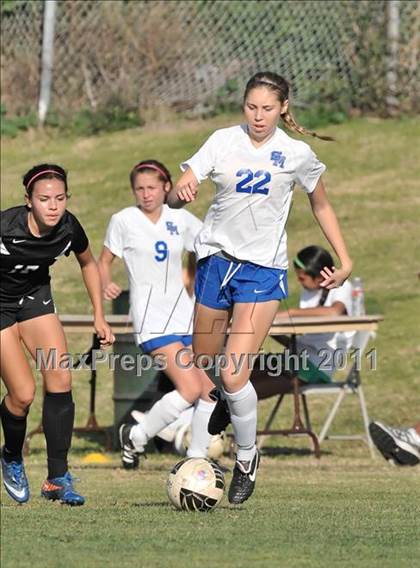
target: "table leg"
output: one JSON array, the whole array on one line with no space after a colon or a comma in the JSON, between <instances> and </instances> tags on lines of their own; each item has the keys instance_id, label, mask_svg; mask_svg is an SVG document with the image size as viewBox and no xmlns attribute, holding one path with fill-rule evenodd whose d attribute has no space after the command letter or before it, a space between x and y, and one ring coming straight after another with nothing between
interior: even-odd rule
<instances>
[{"instance_id":1,"label":"table leg","mask_svg":"<svg viewBox=\"0 0 420 568\"><path fill-rule=\"evenodd\" d=\"M296 369L292 378L293 384L294 414L293 423L291 429L270 430L269 428L261 431L256 432L258 436L283 435L288 436L296 434L308 435L312 440L314 451L316 458L320 459L320 447L318 439L315 433L314 433L310 424L304 425L300 415L300 404L299 381ZM292 356L297 355L296 334L292 334L290 344ZM276 411L280 405L281 399L280 399L275 407Z\"/></svg>"},{"instance_id":2,"label":"table leg","mask_svg":"<svg viewBox=\"0 0 420 568\"><path fill-rule=\"evenodd\" d=\"M73 432L81 433L99 432L105 434L105 447L106 451L110 451L112 448L112 441L110 433L107 428L99 426L97 421L95 412L96 404L96 389L97 371L92 365L94 351L100 349L100 338L95 334L93 334L92 342L92 346L89 352L89 356L86 361L91 367L90 388L90 392L89 415L85 426L77 427L73 428Z\"/></svg>"}]
</instances>

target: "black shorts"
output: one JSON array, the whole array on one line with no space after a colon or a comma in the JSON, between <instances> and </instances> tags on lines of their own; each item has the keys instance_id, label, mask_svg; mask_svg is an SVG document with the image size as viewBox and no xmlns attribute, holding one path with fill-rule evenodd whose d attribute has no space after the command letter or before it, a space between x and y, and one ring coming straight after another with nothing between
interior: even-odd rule
<instances>
[{"instance_id":1,"label":"black shorts","mask_svg":"<svg viewBox=\"0 0 420 568\"><path fill-rule=\"evenodd\" d=\"M48 314L55 313L55 307L50 286L49 284L45 284L26 294L21 298L17 300L0 300L0 329L2 330L13 325L18 322L22 322L31 319Z\"/></svg>"}]
</instances>

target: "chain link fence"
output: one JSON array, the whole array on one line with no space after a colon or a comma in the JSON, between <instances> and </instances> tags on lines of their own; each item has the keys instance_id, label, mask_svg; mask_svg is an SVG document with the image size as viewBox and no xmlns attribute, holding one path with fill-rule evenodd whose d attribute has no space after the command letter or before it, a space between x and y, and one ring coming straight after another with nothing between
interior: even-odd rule
<instances>
[{"instance_id":1,"label":"chain link fence","mask_svg":"<svg viewBox=\"0 0 420 568\"><path fill-rule=\"evenodd\" d=\"M52 107L57 114L84 108L97 109L111 102L139 110L165 104L176 110L200 110L239 101L244 84L250 75L258 70L275 70L292 82L295 101L304 106L317 102L369 112L385 113L386 81L389 50L387 31L387 2L382 0L316 1L266 1L174 0L170 1L64 0L56 2L52 94ZM10 113L18 114L37 109L40 86L44 1L3 1L1 29L2 106ZM420 108L418 94L420 90L418 73L420 2L399 1L399 32L396 67L397 89L395 93L401 111L416 112Z\"/></svg>"}]
</instances>

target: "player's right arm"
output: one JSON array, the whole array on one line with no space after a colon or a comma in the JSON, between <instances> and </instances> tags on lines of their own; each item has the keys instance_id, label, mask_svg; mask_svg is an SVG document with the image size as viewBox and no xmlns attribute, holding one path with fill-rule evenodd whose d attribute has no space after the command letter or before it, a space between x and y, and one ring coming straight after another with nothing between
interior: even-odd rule
<instances>
[{"instance_id":1,"label":"player's right arm","mask_svg":"<svg viewBox=\"0 0 420 568\"><path fill-rule=\"evenodd\" d=\"M222 147L226 146L224 130L220 130L213 133L193 156L180 164L181 169L183 173L175 186L168 194L167 203L171 208L180 208L196 199L198 185L208 177L214 169L216 163Z\"/></svg>"},{"instance_id":2,"label":"player's right arm","mask_svg":"<svg viewBox=\"0 0 420 568\"><path fill-rule=\"evenodd\" d=\"M116 256L104 245L98 262L98 265L102 283L102 288L104 297L106 300L110 300L115 299L121 294L122 290L119 285L112 281L112 264Z\"/></svg>"},{"instance_id":3,"label":"player's right arm","mask_svg":"<svg viewBox=\"0 0 420 568\"><path fill-rule=\"evenodd\" d=\"M199 190L197 190L199 183L191 168L188 167L171 191L168 193L167 200L167 204L172 208L182 208L185 204L194 201Z\"/></svg>"}]
</instances>

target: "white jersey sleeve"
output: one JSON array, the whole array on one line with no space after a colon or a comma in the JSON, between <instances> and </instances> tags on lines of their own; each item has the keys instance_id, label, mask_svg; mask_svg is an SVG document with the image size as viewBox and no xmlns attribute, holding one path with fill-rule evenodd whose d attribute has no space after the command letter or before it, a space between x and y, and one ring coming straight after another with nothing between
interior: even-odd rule
<instances>
[{"instance_id":1,"label":"white jersey sleeve","mask_svg":"<svg viewBox=\"0 0 420 568\"><path fill-rule=\"evenodd\" d=\"M182 212L185 226L184 241L184 248L189 252L194 252L194 245L196 237L201 230L203 226L203 222L187 210L183 209Z\"/></svg>"},{"instance_id":2,"label":"white jersey sleeve","mask_svg":"<svg viewBox=\"0 0 420 568\"><path fill-rule=\"evenodd\" d=\"M330 290L324 305L327 307L332 306L336 302L340 302L344 304L346 308L347 315L352 315L352 286L349 281L345 281L342 286Z\"/></svg>"},{"instance_id":3,"label":"white jersey sleeve","mask_svg":"<svg viewBox=\"0 0 420 568\"><path fill-rule=\"evenodd\" d=\"M304 149L302 153L302 157L297 166L295 174L296 181L303 189L308 194L313 192L320 177L325 171L326 167L323 163L319 161L316 155L306 143L300 142Z\"/></svg>"},{"instance_id":4,"label":"white jersey sleeve","mask_svg":"<svg viewBox=\"0 0 420 568\"><path fill-rule=\"evenodd\" d=\"M305 334L297 338L297 348L299 353L305 350L311 362L317 366L322 365L322 369L326 374L331 375L334 370L334 365L336 360L333 355L336 349L340 348L344 345L349 348L355 332L350 332L338 332L334 333L330 332ZM352 286L348 280L341 287L330 290L325 301L324 306L329 307L338 301L343 303L346 307L347 315L351 315L351 300ZM303 289L301 293L299 306L302 308L309 308L318 307L322 296L322 290L307 290ZM330 368L325 367L327 361L331 361Z\"/></svg>"},{"instance_id":5,"label":"white jersey sleeve","mask_svg":"<svg viewBox=\"0 0 420 568\"><path fill-rule=\"evenodd\" d=\"M220 137L219 135L219 131L215 131L193 156L180 165L181 170L184 171L189 167L193 172L199 183L206 179L212 172L216 164L217 159L218 141Z\"/></svg>"},{"instance_id":6,"label":"white jersey sleeve","mask_svg":"<svg viewBox=\"0 0 420 568\"><path fill-rule=\"evenodd\" d=\"M341 302L346 306L347 315L351 315L352 307L351 308L352 300L352 284L347 280L340 287L331 289L328 293L324 305L326 307L330 307L336 302ZM301 292L299 306L301 308L310 308L319 307L322 295L322 290L307 290L303 288Z\"/></svg>"},{"instance_id":7,"label":"white jersey sleeve","mask_svg":"<svg viewBox=\"0 0 420 568\"><path fill-rule=\"evenodd\" d=\"M123 256L123 248L124 240L123 242L124 231L123 227L120 222L119 214L114 214L111 218L107 230L104 242L104 246L106 246L111 252L111 253L120 258L124 257Z\"/></svg>"}]
</instances>

